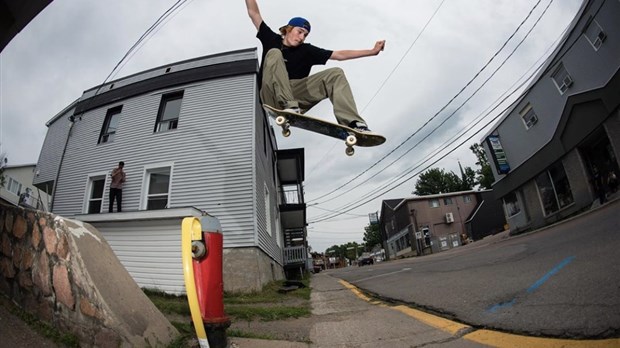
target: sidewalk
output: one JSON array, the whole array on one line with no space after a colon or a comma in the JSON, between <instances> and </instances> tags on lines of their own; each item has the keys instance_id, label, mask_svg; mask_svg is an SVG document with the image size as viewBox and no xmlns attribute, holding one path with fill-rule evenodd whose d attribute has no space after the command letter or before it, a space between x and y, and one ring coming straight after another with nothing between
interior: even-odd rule
<instances>
[{"instance_id":1,"label":"sidewalk","mask_svg":"<svg viewBox=\"0 0 620 348\"><path fill-rule=\"evenodd\" d=\"M469 330L458 324L446 321L441 329L428 325L401 310L407 310L397 307L389 307L377 302L371 302L355 289L349 289L337 279L330 276L328 272L322 272L313 276L311 302L313 315L320 317L316 324L311 328L310 343L234 338L230 338L230 347L239 348L288 348L315 347L320 348L345 347L349 348L358 347L362 348L371 347L409 348L413 346L438 347L483 347L485 346L460 338Z\"/></svg>"}]
</instances>

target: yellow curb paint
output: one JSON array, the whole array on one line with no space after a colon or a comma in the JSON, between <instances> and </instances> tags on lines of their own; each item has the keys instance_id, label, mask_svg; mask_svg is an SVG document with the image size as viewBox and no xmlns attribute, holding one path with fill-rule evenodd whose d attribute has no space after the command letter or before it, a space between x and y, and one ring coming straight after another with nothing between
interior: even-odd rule
<instances>
[{"instance_id":1,"label":"yellow curb paint","mask_svg":"<svg viewBox=\"0 0 620 348\"><path fill-rule=\"evenodd\" d=\"M365 301L369 302L373 301L372 299L365 295L360 291L353 285L343 280L340 280L339 282L354 293L355 295Z\"/></svg>"},{"instance_id":2,"label":"yellow curb paint","mask_svg":"<svg viewBox=\"0 0 620 348\"><path fill-rule=\"evenodd\" d=\"M586 340L577 340L546 338L524 336L482 329L466 334L461 338L485 345L500 348L528 347L545 348L614 348L620 347L620 339ZM372 299L365 295L355 286L343 280L338 281L355 294L359 298L372 304L388 307L401 312L422 322L428 325L448 333L455 335L465 330L471 329L471 326L462 324L402 305L396 306L387 306L383 303Z\"/></svg>"},{"instance_id":3,"label":"yellow curb paint","mask_svg":"<svg viewBox=\"0 0 620 348\"><path fill-rule=\"evenodd\" d=\"M470 329L471 327L467 325L462 324L446 319L417 310L403 305L392 307L392 308L414 318L431 326L454 335L465 329Z\"/></svg>"},{"instance_id":4,"label":"yellow curb paint","mask_svg":"<svg viewBox=\"0 0 620 348\"><path fill-rule=\"evenodd\" d=\"M527 347L550 348L603 348L620 347L620 339L588 340L575 340L547 338L531 337L486 330L477 330L462 337L470 341L498 348Z\"/></svg>"}]
</instances>

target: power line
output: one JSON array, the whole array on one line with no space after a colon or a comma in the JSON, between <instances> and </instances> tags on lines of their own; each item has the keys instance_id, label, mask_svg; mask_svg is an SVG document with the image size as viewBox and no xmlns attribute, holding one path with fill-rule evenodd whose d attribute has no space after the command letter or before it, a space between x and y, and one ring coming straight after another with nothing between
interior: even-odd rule
<instances>
[{"instance_id":1,"label":"power line","mask_svg":"<svg viewBox=\"0 0 620 348\"><path fill-rule=\"evenodd\" d=\"M394 73L398 68L421 36L426 30L426 29L430 23L434 18L439 10L442 6L445 1L446 0L442 0L431 16L416 37L412 43L392 70L384 80L380 86L371 98L362 109L361 114L363 114L366 109L376 97L380 92ZM318 166L318 165L322 163L324 158L332 151L337 144L335 141L332 146L310 171L308 175L309 177Z\"/></svg>"},{"instance_id":2,"label":"power line","mask_svg":"<svg viewBox=\"0 0 620 348\"><path fill-rule=\"evenodd\" d=\"M174 4L163 13L142 35L130 48L123 56L104 80L98 87L93 95L96 96L105 83L118 71L120 66L126 61L131 54L137 52L139 45L157 28L164 22L164 20L187 2L189 0L177 0Z\"/></svg>"},{"instance_id":3,"label":"power line","mask_svg":"<svg viewBox=\"0 0 620 348\"><path fill-rule=\"evenodd\" d=\"M531 16L534 11L539 5L542 0L538 0L526 16L503 44L478 72L473 76L457 94L453 97L438 111L420 127L413 133L397 146L368 168L360 173L350 180L329 192L309 201L312 202L328 196L336 192L357 179L372 169L396 151L422 130L442 112L459 96L468 88L471 84L491 63L506 46Z\"/></svg>"},{"instance_id":4,"label":"power line","mask_svg":"<svg viewBox=\"0 0 620 348\"><path fill-rule=\"evenodd\" d=\"M568 30L568 26L559 37L550 46L545 52L520 78L515 81L511 87L492 103L490 107L496 103L498 104L492 108L485 114L484 112L476 118L477 122L466 129L458 135L445 142L424 160L411 167L398 177L387 184L380 187L368 193L357 200L358 201L368 198L367 200L345 211L346 212L353 210L368 203L372 200L396 188L415 177L428 168L438 162L441 158L435 161L421 170L407 178L403 181L399 183L396 182L409 174L422 165L430 160L441 151L446 143L451 143L465 134L478 124L481 120L489 115L498 107L514 94L536 75L544 67L541 63L525 80L525 75L544 58L548 56L548 52L555 46ZM484 129L516 104L520 99L516 99L506 108L499 113L482 127L462 142L447 153L446 155L452 153L467 141ZM329 220L339 215L338 213L333 215L326 215L317 217L317 219L308 223L314 223ZM520 80L524 80L515 89L506 96L506 93L516 85ZM505 95L505 96L499 103L496 102ZM521 93L523 94L527 93L529 89ZM546 6L548 10L551 3ZM385 191L378 193L379 191L385 189ZM339 208L343 210L346 206ZM395 185L388 189L390 185ZM533 27L528 33L532 31Z\"/></svg>"},{"instance_id":5,"label":"power line","mask_svg":"<svg viewBox=\"0 0 620 348\"><path fill-rule=\"evenodd\" d=\"M415 144L397 158L387 165L385 166L383 170L387 169L401 159L419 145L449 120L468 102L486 85L514 54L527 38L540 21L554 0L551 0L530 29L496 69L487 77L483 83L448 116L440 123L436 126L426 135ZM361 182L359 185L362 185L378 175L380 171ZM344 194L353 190L355 188L351 188L343 193ZM317 204L322 204L334 199L333 198Z\"/></svg>"}]
</instances>

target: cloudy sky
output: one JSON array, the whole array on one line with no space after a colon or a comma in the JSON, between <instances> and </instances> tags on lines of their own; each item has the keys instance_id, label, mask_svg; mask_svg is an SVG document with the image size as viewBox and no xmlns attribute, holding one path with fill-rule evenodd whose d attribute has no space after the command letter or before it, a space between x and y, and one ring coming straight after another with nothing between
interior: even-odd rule
<instances>
[{"instance_id":1,"label":"cloudy sky","mask_svg":"<svg viewBox=\"0 0 620 348\"><path fill-rule=\"evenodd\" d=\"M343 67L351 85L360 111L372 130L387 136L387 143L377 148L358 148L354 157L346 157L342 142L296 129L290 138L277 137L279 148L305 147L306 165L305 195L308 204L309 240L313 250L322 251L333 245L353 241L362 242L363 229L368 223L368 213L380 211L381 200L410 197L419 173L429 166L458 172L458 163L475 168L475 158L468 147L481 139L489 124L514 97L509 94L539 65L579 9L582 0L331 0L305 1L263 0L259 5L264 19L274 30L294 16L303 16L312 23L312 31L306 42L331 50L371 48L376 40L386 39L386 50L377 56L341 62L329 61L326 67ZM176 0L55 0L7 45L0 55L0 152L6 153L10 165L36 163L46 132L45 123L88 89L102 83L133 44ZM188 0L121 66L113 79L177 61L234 50L260 46L242 0ZM322 102L308 114L333 120L330 102ZM531 12L530 16L507 44L500 49ZM506 102L498 106L496 101L506 98Z\"/></svg>"}]
</instances>

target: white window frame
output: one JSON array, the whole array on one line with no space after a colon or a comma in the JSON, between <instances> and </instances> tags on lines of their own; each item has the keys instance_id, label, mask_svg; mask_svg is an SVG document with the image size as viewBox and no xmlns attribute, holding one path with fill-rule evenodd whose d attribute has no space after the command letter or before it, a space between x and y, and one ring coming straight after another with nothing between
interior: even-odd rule
<instances>
[{"instance_id":1,"label":"white window frame","mask_svg":"<svg viewBox=\"0 0 620 348\"><path fill-rule=\"evenodd\" d=\"M108 180L110 172L108 171L102 171L88 174L86 181L84 196L82 207L82 213L88 214L91 200L91 194L93 187L93 182L96 180L103 179L104 181L103 190L101 200L101 205L99 213L105 212L104 205L106 198L106 187L109 190Z\"/></svg>"},{"instance_id":2,"label":"white window frame","mask_svg":"<svg viewBox=\"0 0 620 348\"><path fill-rule=\"evenodd\" d=\"M114 140L122 112L122 104L114 107L110 108L106 111L106 114L102 128L100 137L98 142L99 144L112 143ZM110 124L111 126L112 120L116 117L117 119L117 123L116 127L111 129Z\"/></svg>"},{"instance_id":3,"label":"white window frame","mask_svg":"<svg viewBox=\"0 0 620 348\"><path fill-rule=\"evenodd\" d=\"M463 198L463 202L466 204L472 203L472 199L471 195L464 195Z\"/></svg>"},{"instance_id":4,"label":"white window frame","mask_svg":"<svg viewBox=\"0 0 620 348\"><path fill-rule=\"evenodd\" d=\"M178 124L180 117L185 96L185 90L179 90L179 91L163 94L160 101L155 128L155 133L159 133L176 129L178 128ZM175 118L162 119L166 114L165 112L169 102L179 100L178 113Z\"/></svg>"},{"instance_id":5,"label":"white window frame","mask_svg":"<svg viewBox=\"0 0 620 348\"><path fill-rule=\"evenodd\" d=\"M17 196L18 196L22 193L21 192L23 185L17 180L9 176L7 176L8 178L6 187L7 191ZM16 190L13 188L17 188Z\"/></svg>"},{"instance_id":6,"label":"white window frame","mask_svg":"<svg viewBox=\"0 0 620 348\"><path fill-rule=\"evenodd\" d=\"M160 163L157 163L144 166L143 173L141 192L140 197L140 210L147 210L148 204L149 194L148 194L150 183L150 174L159 171L163 169L169 169L170 177L168 185L167 199L167 203L166 208L171 208L171 190L173 179L174 166L174 162L164 162Z\"/></svg>"},{"instance_id":7,"label":"white window frame","mask_svg":"<svg viewBox=\"0 0 620 348\"><path fill-rule=\"evenodd\" d=\"M530 103L528 103L519 113L523 122L524 125L528 130L538 123L538 117Z\"/></svg>"},{"instance_id":8,"label":"white window frame","mask_svg":"<svg viewBox=\"0 0 620 348\"><path fill-rule=\"evenodd\" d=\"M429 206L432 208L436 208L440 207L440 200L437 198L433 199L430 199L429 202Z\"/></svg>"},{"instance_id":9,"label":"white window frame","mask_svg":"<svg viewBox=\"0 0 620 348\"><path fill-rule=\"evenodd\" d=\"M598 51L602 44L605 40L607 36L600 25L597 21L593 19L588 25L583 34L587 40L592 46L595 51Z\"/></svg>"},{"instance_id":10,"label":"white window frame","mask_svg":"<svg viewBox=\"0 0 620 348\"><path fill-rule=\"evenodd\" d=\"M559 63L550 77L561 95L565 94L572 85L573 84L573 80L567 69L565 67L563 63Z\"/></svg>"}]
</instances>

